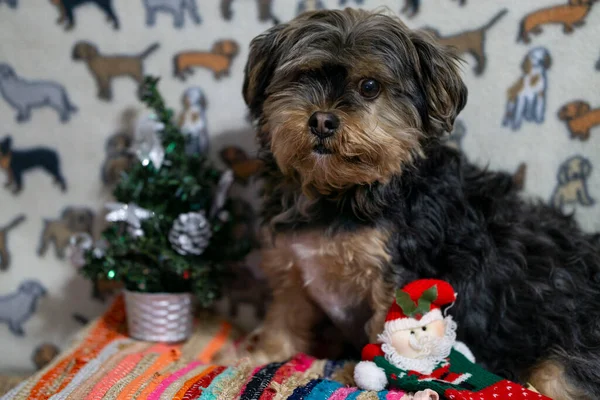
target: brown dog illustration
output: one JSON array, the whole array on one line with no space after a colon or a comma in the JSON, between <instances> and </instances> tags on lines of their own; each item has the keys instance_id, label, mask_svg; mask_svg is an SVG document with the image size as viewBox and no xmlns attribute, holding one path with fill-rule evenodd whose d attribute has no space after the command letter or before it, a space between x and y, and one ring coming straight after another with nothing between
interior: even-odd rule
<instances>
[{"instance_id":1,"label":"brown dog illustration","mask_svg":"<svg viewBox=\"0 0 600 400\"><path fill-rule=\"evenodd\" d=\"M552 205L557 208L561 208L565 205L578 203L584 206L590 206L596 203L589 193L587 183L589 177L592 171L592 165L590 161L582 156L576 155L563 162L559 168L557 178L558 182L551 199Z\"/></svg>"},{"instance_id":2,"label":"brown dog illustration","mask_svg":"<svg viewBox=\"0 0 600 400\"><path fill-rule=\"evenodd\" d=\"M159 44L155 43L150 46L144 51L138 55L102 55L94 44L84 41L79 41L74 46L72 53L73 60L81 60L87 63L88 68L95 79L98 87L98 97L103 100L112 100L111 80L116 77L124 76L128 76L136 81L141 88L144 77L143 60L159 48Z\"/></svg>"},{"instance_id":3,"label":"brown dog illustration","mask_svg":"<svg viewBox=\"0 0 600 400\"><path fill-rule=\"evenodd\" d=\"M577 138L582 141L588 140L590 136L590 130L600 124L600 107L592 110L589 103L579 100L570 102L561 107L558 113L558 118L567 123L571 138Z\"/></svg>"},{"instance_id":4,"label":"brown dog illustration","mask_svg":"<svg viewBox=\"0 0 600 400\"><path fill-rule=\"evenodd\" d=\"M51 243L55 245L56 255L58 258L63 259L65 255L65 250L69 247L71 236L76 233L87 233L92 235L95 215L93 211L88 208L72 207L68 207L63 210L59 219L51 220L46 218L43 223L44 226L42 232L40 242L38 249L38 255L43 256Z\"/></svg>"},{"instance_id":5,"label":"brown dog illustration","mask_svg":"<svg viewBox=\"0 0 600 400\"><path fill-rule=\"evenodd\" d=\"M174 56L174 75L183 80L192 73L192 67L202 67L213 71L216 79L229 75L232 62L239 52L239 46L235 41L226 39L215 42L210 52L187 51L179 53Z\"/></svg>"},{"instance_id":6,"label":"brown dog illustration","mask_svg":"<svg viewBox=\"0 0 600 400\"><path fill-rule=\"evenodd\" d=\"M256 0L257 5L258 9L258 18L260 22L265 22L271 20L274 24L278 24L279 22L277 18L273 16L272 11L272 6L273 0ZM232 19L233 13L231 7L234 0L221 0L220 6L221 12L223 18L228 21Z\"/></svg>"},{"instance_id":7,"label":"brown dog illustration","mask_svg":"<svg viewBox=\"0 0 600 400\"><path fill-rule=\"evenodd\" d=\"M101 178L103 183L110 187L114 186L120 179L123 173L127 171L134 165L136 158L131 149L134 134L135 124L138 114L135 109L126 109L121 116L121 124L117 132L110 136L107 140L105 148L106 153L106 157L101 169Z\"/></svg>"},{"instance_id":8,"label":"brown dog illustration","mask_svg":"<svg viewBox=\"0 0 600 400\"><path fill-rule=\"evenodd\" d=\"M542 30L541 26L549 24L563 24L563 33L568 34L572 33L575 27L580 27L585 23L585 19L589 12L593 4L596 0L569 0L567 4L550 7L535 11L527 15L522 19L517 40L526 43L530 42L529 34L541 34Z\"/></svg>"},{"instance_id":9,"label":"brown dog illustration","mask_svg":"<svg viewBox=\"0 0 600 400\"><path fill-rule=\"evenodd\" d=\"M60 351L56 345L49 343L43 343L34 350L32 356L32 360L35 365L37 370L40 370L53 361Z\"/></svg>"},{"instance_id":10,"label":"brown dog illustration","mask_svg":"<svg viewBox=\"0 0 600 400\"><path fill-rule=\"evenodd\" d=\"M7 238L8 232L22 223L25 219L25 215L20 215L15 218L8 224L0 229L0 270L7 270L10 265L10 254L8 248L8 242Z\"/></svg>"},{"instance_id":11,"label":"brown dog illustration","mask_svg":"<svg viewBox=\"0 0 600 400\"><path fill-rule=\"evenodd\" d=\"M421 0L404 0L404 5L402 9L401 8L401 13L406 15L409 19L413 17L419 12L421 3ZM466 4L466 0L458 0L458 2L460 6L464 6Z\"/></svg>"},{"instance_id":12,"label":"brown dog illustration","mask_svg":"<svg viewBox=\"0 0 600 400\"><path fill-rule=\"evenodd\" d=\"M507 9L503 9L493 16L490 21L483 26L474 30L470 30L447 36L442 36L437 29L429 27L423 29L434 35L441 44L455 48L458 54L470 54L475 58L476 64L473 70L476 75L480 75L484 72L486 65L486 58L484 46L485 44L485 33L509 11Z\"/></svg>"},{"instance_id":13,"label":"brown dog illustration","mask_svg":"<svg viewBox=\"0 0 600 400\"><path fill-rule=\"evenodd\" d=\"M247 185L251 177L257 174L263 163L258 159L254 158L250 158L245 150L237 146L227 146L220 151L220 158L233 172L236 180L243 185Z\"/></svg>"}]
</instances>

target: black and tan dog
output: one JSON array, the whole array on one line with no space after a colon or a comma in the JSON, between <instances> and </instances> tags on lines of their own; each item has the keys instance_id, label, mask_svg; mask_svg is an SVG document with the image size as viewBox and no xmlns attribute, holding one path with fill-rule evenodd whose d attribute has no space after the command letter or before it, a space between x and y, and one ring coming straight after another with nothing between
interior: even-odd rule
<instances>
[{"instance_id":1,"label":"black and tan dog","mask_svg":"<svg viewBox=\"0 0 600 400\"><path fill-rule=\"evenodd\" d=\"M53 149L42 147L31 148L26 150L14 150L12 147L12 138L9 135L0 142L0 168L5 170L8 178L5 187L12 190L14 194L18 194L23 188L23 174L27 171L38 168L43 169L53 177L56 184L58 184L61 190L65 192L67 188L66 182L61 171L60 158L57 152Z\"/></svg>"},{"instance_id":2,"label":"black and tan dog","mask_svg":"<svg viewBox=\"0 0 600 400\"><path fill-rule=\"evenodd\" d=\"M114 11L112 0L50 0L56 6L59 11L59 17L56 23L61 24L65 23L65 29L70 30L75 26L74 9L82 5L89 3L93 3L99 7L105 13L107 20L113 23L114 29L119 29L119 21Z\"/></svg>"},{"instance_id":3,"label":"black and tan dog","mask_svg":"<svg viewBox=\"0 0 600 400\"><path fill-rule=\"evenodd\" d=\"M468 344L479 362L499 375L522 382L529 381L540 391L554 399L600 399L600 244L598 238L581 231L574 219L541 202L521 199L511 173L493 172L468 162L459 152L441 143L440 136L451 131L456 117L466 104L467 90L460 76L456 55L425 32L412 30L394 16L349 9L341 11L316 11L272 28L251 42L242 93L256 123L264 168L264 244L261 264L274 294L262 328L248 338L253 345L249 355L256 363L286 359L297 352L310 352L314 344L314 327L328 318L358 350L368 342L377 342L395 289L417 278L446 279L455 288L459 298L449 312L458 323L458 339Z\"/></svg>"}]
</instances>

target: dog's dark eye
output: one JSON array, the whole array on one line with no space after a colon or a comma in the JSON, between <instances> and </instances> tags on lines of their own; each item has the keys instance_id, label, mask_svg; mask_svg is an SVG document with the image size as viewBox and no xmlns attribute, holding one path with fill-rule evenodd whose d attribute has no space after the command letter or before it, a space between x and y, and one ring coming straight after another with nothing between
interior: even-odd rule
<instances>
[{"instance_id":1,"label":"dog's dark eye","mask_svg":"<svg viewBox=\"0 0 600 400\"><path fill-rule=\"evenodd\" d=\"M379 82L373 79L362 79L359 84L359 91L362 96L367 99L372 99L376 98L379 94L381 89Z\"/></svg>"}]
</instances>

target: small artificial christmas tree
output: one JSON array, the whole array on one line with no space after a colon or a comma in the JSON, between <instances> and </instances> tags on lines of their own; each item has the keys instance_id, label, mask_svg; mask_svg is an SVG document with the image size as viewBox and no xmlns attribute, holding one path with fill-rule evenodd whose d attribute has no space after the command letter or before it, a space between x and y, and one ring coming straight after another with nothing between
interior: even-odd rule
<instances>
[{"instance_id":1,"label":"small artificial christmas tree","mask_svg":"<svg viewBox=\"0 0 600 400\"><path fill-rule=\"evenodd\" d=\"M194 293L202 305L207 306L219 297L221 285L226 275L226 266L229 262L241 260L249 251L252 244L231 235L234 223L226 193L233 178L230 171L221 172L214 168L203 155L189 155L185 153L186 139L173 122L173 112L166 107L157 87L158 79L147 77L142 90L142 101L154 112L145 120L146 126L138 126L134 145L139 161L121 179L113 192L116 202L108 204L107 221L111 222L102 234L104 246L86 249L84 253L85 264L81 272L93 281L110 280L122 282L127 290L145 293Z\"/></svg>"}]
</instances>

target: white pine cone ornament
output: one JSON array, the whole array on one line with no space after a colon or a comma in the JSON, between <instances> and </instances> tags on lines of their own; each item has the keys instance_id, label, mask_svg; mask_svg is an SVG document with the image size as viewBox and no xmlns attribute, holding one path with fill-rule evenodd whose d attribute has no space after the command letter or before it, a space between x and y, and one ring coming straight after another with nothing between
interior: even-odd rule
<instances>
[{"instance_id":1,"label":"white pine cone ornament","mask_svg":"<svg viewBox=\"0 0 600 400\"><path fill-rule=\"evenodd\" d=\"M190 255L188 254L198 255L202 254L208 245L212 234L211 228L209 223L205 216L204 211L200 212L193 212L180 214L174 222L169 234L169 240L174 250L183 255Z\"/></svg>"}]
</instances>

